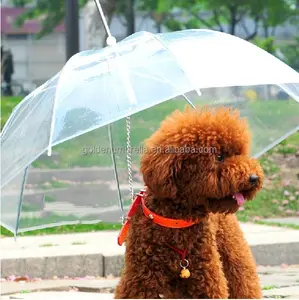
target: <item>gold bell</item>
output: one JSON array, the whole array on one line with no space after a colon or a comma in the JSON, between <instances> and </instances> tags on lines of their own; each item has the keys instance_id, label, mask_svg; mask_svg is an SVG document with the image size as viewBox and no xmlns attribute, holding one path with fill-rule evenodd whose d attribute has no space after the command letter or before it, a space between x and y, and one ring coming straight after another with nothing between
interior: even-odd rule
<instances>
[{"instance_id":1,"label":"gold bell","mask_svg":"<svg viewBox=\"0 0 299 300\"><path fill-rule=\"evenodd\" d=\"M186 259L184 259L180 261L180 265L182 269L180 275L181 278L185 279L189 278L191 274L189 270L187 268L189 265L189 261Z\"/></svg>"},{"instance_id":2,"label":"gold bell","mask_svg":"<svg viewBox=\"0 0 299 300\"><path fill-rule=\"evenodd\" d=\"M181 270L180 277L184 279L185 279L189 278L191 274L189 270L185 268Z\"/></svg>"}]
</instances>

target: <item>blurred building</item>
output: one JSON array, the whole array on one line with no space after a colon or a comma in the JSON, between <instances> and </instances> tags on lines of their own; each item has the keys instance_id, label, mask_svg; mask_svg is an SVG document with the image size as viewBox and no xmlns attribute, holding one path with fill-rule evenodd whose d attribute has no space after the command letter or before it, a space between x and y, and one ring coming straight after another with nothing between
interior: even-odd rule
<instances>
[{"instance_id":1,"label":"blurred building","mask_svg":"<svg viewBox=\"0 0 299 300\"><path fill-rule=\"evenodd\" d=\"M39 85L56 73L61 68L65 62L65 41L64 26L62 25L57 27L53 33L39 40L35 38L36 33L38 33L41 27L39 20L27 21L22 28L17 28L14 24L16 17L21 14L24 10L23 8L7 7L1 7L1 36L4 49L10 49L13 55L15 71L13 77L16 80L22 83L34 83Z\"/></svg>"}]
</instances>

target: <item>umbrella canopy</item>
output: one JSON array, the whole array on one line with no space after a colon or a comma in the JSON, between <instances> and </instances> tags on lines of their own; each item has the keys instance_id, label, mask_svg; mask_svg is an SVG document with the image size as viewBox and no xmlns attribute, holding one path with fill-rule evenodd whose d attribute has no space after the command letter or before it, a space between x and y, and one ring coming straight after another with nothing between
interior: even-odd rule
<instances>
[{"instance_id":1,"label":"umbrella canopy","mask_svg":"<svg viewBox=\"0 0 299 300\"><path fill-rule=\"evenodd\" d=\"M250 43L236 37L227 34L209 30L185 30L177 32L158 34L139 32L114 45L103 49L81 52L71 58L59 73L24 99L14 110L3 130L1 138L2 162L1 175L1 187L6 188L14 182L21 190L14 198L10 197L9 213L19 219L20 210L21 192L27 168L49 148L110 124L114 124L128 116L147 110L170 99L183 95L189 104L228 105L241 108L242 114L247 116L252 130L254 139L252 155L259 156L299 128L299 74L288 66L273 56ZM276 87L287 94L293 100L279 103L272 98L265 102L259 101L262 97L245 103L240 100L238 88L252 87L256 90L263 87ZM8 225L4 217L7 205L7 198L1 197L2 222L5 227L12 228L14 224ZM107 134L102 132L98 139L107 139ZM191 96L192 91L197 92Z\"/></svg>"}]
</instances>

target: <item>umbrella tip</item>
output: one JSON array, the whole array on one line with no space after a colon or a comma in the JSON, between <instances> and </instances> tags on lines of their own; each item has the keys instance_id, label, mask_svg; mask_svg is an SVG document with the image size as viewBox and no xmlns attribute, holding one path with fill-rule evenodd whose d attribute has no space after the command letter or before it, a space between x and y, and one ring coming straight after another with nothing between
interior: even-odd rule
<instances>
[{"instance_id":1,"label":"umbrella tip","mask_svg":"<svg viewBox=\"0 0 299 300\"><path fill-rule=\"evenodd\" d=\"M112 46L116 44L117 42L115 37L113 36L108 36L106 40L106 42L108 46Z\"/></svg>"},{"instance_id":2,"label":"umbrella tip","mask_svg":"<svg viewBox=\"0 0 299 300\"><path fill-rule=\"evenodd\" d=\"M50 156L52 155L52 148L50 147L47 152L47 155Z\"/></svg>"}]
</instances>

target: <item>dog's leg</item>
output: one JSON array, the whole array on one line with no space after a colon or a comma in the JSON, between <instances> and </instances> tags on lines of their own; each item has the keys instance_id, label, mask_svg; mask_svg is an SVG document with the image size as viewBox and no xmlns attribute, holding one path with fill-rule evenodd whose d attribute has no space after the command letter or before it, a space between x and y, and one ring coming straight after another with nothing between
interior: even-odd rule
<instances>
[{"instance_id":1,"label":"dog's leg","mask_svg":"<svg viewBox=\"0 0 299 300\"><path fill-rule=\"evenodd\" d=\"M152 283L146 279L143 279L137 278L133 276L127 276L123 279L121 279L118 285L115 290L114 299L156 299L160 298L158 293L157 293L156 289L151 289L147 288L148 285L152 285Z\"/></svg>"},{"instance_id":2,"label":"dog's leg","mask_svg":"<svg viewBox=\"0 0 299 300\"><path fill-rule=\"evenodd\" d=\"M196 245L195 251L189 256L190 262L190 270L191 274L190 278L185 280L191 280L186 285L185 291L186 295L184 298L191 299L227 299L229 295L228 290L228 284L223 270L219 252L217 248L216 232L213 219L210 218L203 222L198 234L200 243Z\"/></svg>"},{"instance_id":3,"label":"dog's leg","mask_svg":"<svg viewBox=\"0 0 299 300\"><path fill-rule=\"evenodd\" d=\"M123 272L119 283L115 290L114 299L152 299L169 298L173 298L172 295L167 295L167 291L170 292L170 288L166 288L166 284L164 281L165 275L160 274L160 272L149 269L146 264L140 264L134 268L126 269Z\"/></svg>"},{"instance_id":4,"label":"dog's leg","mask_svg":"<svg viewBox=\"0 0 299 300\"><path fill-rule=\"evenodd\" d=\"M197 299L203 298L206 299L227 299L229 294L228 293L228 285L223 271L219 254L217 250L217 247L215 239L208 239L205 247L204 254L200 259L196 271L191 271L192 283L188 289L188 298Z\"/></svg>"},{"instance_id":5,"label":"dog's leg","mask_svg":"<svg viewBox=\"0 0 299 300\"><path fill-rule=\"evenodd\" d=\"M229 298L238 299L253 299L262 298L262 293L256 269L256 265L253 256L240 227L237 219L235 215L229 215L225 216L221 216L219 222L219 227L217 237L218 248L222 259L223 267L229 286Z\"/></svg>"}]
</instances>

